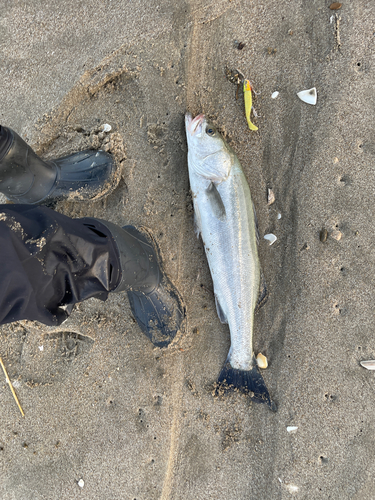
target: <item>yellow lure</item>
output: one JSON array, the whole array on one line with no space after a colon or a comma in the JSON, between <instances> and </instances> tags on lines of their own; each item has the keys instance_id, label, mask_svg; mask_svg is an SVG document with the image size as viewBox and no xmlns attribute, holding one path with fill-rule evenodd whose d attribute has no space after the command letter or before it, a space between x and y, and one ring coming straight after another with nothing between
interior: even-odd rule
<instances>
[{"instance_id":1,"label":"yellow lure","mask_svg":"<svg viewBox=\"0 0 375 500\"><path fill-rule=\"evenodd\" d=\"M244 80L243 89L244 95L245 113L246 119L250 130L256 131L259 129L251 122L250 118L250 115L252 107L252 91L250 83L250 81L246 79Z\"/></svg>"}]
</instances>

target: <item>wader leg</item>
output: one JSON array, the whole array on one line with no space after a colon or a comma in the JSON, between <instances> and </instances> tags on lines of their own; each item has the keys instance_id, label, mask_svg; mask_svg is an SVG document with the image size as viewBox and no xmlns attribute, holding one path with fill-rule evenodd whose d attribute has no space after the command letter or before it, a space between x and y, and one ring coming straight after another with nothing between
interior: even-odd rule
<instances>
[{"instance_id":1,"label":"wader leg","mask_svg":"<svg viewBox=\"0 0 375 500\"><path fill-rule=\"evenodd\" d=\"M75 304L92 296L105 301L109 292L117 287L121 274L118 252L106 226L92 218L72 219L45 207L26 205L0 205L0 324L26 319L39 321L47 325L59 325L68 317Z\"/></svg>"}]
</instances>

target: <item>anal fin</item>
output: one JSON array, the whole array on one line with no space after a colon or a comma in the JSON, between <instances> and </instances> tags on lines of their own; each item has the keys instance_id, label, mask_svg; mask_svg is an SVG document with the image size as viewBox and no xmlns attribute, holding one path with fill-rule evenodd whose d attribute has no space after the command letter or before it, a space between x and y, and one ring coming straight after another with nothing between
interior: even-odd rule
<instances>
[{"instance_id":1,"label":"anal fin","mask_svg":"<svg viewBox=\"0 0 375 500\"><path fill-rule=\"evenodd\" d=\"M228 321L226 316L221 306L218 298L216 294L215 295L215 301L217 313L221 323L226 324L228 324Z\"/></svg>"}]
</instances>

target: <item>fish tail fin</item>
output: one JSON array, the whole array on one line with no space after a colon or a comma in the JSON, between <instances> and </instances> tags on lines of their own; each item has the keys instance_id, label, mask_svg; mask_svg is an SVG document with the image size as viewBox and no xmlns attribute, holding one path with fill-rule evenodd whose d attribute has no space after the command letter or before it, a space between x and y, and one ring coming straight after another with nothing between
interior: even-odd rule
<instances>
[{"instance_id":1,"label":"fish tail fin","mask_svg":"<svg viewBox=\"0 0 375 500\"><path fill-rule=\"evenodd\" d=\"M227 392L235 390L250 395L250 397L254 402L267 404L272 411L277 411L277 408L274 402L272 401L265 383L254 358L253 367L249 370L242 370L233 368L228 360L226 362L218 378L218 382L216 390L216 394L218 394L222 391Z\"/></svg>"}]
</instances>

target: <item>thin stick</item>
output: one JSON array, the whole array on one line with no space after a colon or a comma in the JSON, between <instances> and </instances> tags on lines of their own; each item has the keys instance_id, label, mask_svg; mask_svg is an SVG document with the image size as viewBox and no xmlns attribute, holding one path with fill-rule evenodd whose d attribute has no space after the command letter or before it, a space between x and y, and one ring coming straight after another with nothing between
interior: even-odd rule
<instances>
[{"instance_id":1,"label":"thin stick","mask_svg":"<svg viewBox=\"0 0 375 500\"><path fill-rule=\"evenodd\" d=\"M10 380L3 362L1 358L0 359L0 363L4 372L6 379L6 381L9 385L14 398L17 404L22 416L24 417L24 413L22 409L16 394Z\"/></svg>"}]
</instances>

